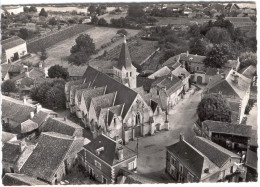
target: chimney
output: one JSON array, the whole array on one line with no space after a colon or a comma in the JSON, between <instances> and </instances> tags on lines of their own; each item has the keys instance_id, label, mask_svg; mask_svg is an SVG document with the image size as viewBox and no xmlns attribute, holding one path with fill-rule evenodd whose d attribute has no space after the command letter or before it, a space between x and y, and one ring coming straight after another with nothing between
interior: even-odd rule
<instances>
[{"instance_id":1,"label":"chimney","mask_svg":"<svg viewBox=\"0 0 260 187\"><path fill-rule=\"evenodd\" d=\"M236 85L238 82L238 78L239 76L235 74L235 73L234 71L233 77L233 81Z\"/></svg>"},{"instance_id":2,"label":"chimney","mask_svg":"<svg viewBox=\"0 0 260 187\"><path fill-rule=\"evenodd\" d=\"M23 67L27 73L28 70L28 66L24 65Z\"/></svg>"},{"instance_id":3,"label":"chimney","mask_svg":"<svg viewBox=\"0 0 260 187\"><path fill-rule=\"evenodd\" d=\"M37 113L42 109L42 105L38 103L36 106L36 113Z\"/></svg>"},{"instance_id":4,"label":"chimney","mask_svg":"<svg viewBox=\"0 0 260 187\"><path fill-rule=\"evenodd\" d=\"M225 74L223 73L221 73L221 78L224 79L225 79Z\"/></svg>"},{"instance_id":5,"label":"chimney","mask_svg":"<svg viewBox=\"0 0 260 187\"><path fill-rule=\"evenodd\" d=\"M180 141L183 141L184 139L184 135L182 134L180 134Z\"/></svg>"},{"instance_id":6,"label":"chimney","mask_svg":"<svg viewBox=\"0 0 260 187\"><path fill-rule=\"evenodd\" d=\"M33 119L34 115L34 114L33 110L31 113L30 111L30 119Z\"/></svg>"},{"instance_id":7,"label":"chimney","mask_svg":"<svg viewBox=\"0 0 260 187\"><path fill-rule=\"evenodd\" d=\"M123 152L123 147L122 146L117 148L117 152L116 152L118 160L123 160L124 157Z\"/></svg>"},{"instance_id":8,"label":"chimney","mask_svg":"<svg viewBox=\"0 0 260 187\"><path fill-rule=\"evenodd\" d=\"M96 149L96 154L99 156L102 151L104 151L104 147L99 147L101 148ZM99 143L101 143L100 141Z\"/></svg>"},{"instance_id":9,"label":"chimney","mask_svg":"<svg viewBox=\"0 0 260 187\"><path fill-rule=\"evenodd\" d=\"M19 151L21 152L25 149L26 145L25 140L23 138L19 143Z\"/></svg>"},{"instance_id":10,"label":"chimney","mask_svg":"<svg viewBox=\"0 0 260 187\"><path fill-rule=\"evenodd\" d=\"M170 75L170 79L172 82L173 76L173 74Z\"/></svg>"},{"instance_id":11,"label":"chimney","mask_svg":"<svg viewBox=\"0 0 260 187\"><path fill-rule=\"evenodd\" d=\"M187 58L189 55L189 51L187 51Z\"/></svg>"},{"instance_id":12,"label":"chimney","mask_svg":"<svg viewBox=\"0 0 260 187\"><path fill-rule=\"evenodd\" d=\"M126 44L126 37L127 36L123 35L124 37L124 41L122 42Z\"/></svg>"}]
</instances>

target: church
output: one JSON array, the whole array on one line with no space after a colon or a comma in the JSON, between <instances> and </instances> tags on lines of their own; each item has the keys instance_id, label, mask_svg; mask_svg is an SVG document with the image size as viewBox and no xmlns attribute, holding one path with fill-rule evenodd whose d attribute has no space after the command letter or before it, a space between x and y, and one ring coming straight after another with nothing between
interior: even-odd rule
<instances>
[{"instance_id":1,"label":"church","mask_svg":"<svg viewBox=\"0 0 260 187\"><path fill-rule=\"evenodd\" d=\"M137 72L132 63L126 40L124 38L118 62L114 67L112 67L109 75L90 66L86 70L82 78L83 79L68 82L65 86L65 91L67 102L67 108L70 108L71 113L75 113L78 118L80 118L86 129L90 130L93 137L94 138L101 134L104 134L116 140L121 139L125 143L138 137L148 135L152 135L156 132L164 129L168 130L169 126L166 114L160 109L160 105L151 100L144 99L139 93L135 91L136 87L136 80Z\"/></svg>"}]
</instances>

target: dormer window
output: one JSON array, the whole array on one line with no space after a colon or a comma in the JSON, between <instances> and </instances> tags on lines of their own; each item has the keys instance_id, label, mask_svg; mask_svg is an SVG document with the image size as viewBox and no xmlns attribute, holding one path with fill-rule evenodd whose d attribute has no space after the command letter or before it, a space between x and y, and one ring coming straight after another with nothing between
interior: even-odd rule
<instances>
[{"instance_id":1,"label":"dormer window","mask_svg":"<svg viewBox=\"0 0 260 187\"><path fill-rule=\"evenodd\" d=\"M104 151L104 147L99 147L101 148L96 149L96 154L99 156L102 151Z\"/></svg>"}]
</instances>

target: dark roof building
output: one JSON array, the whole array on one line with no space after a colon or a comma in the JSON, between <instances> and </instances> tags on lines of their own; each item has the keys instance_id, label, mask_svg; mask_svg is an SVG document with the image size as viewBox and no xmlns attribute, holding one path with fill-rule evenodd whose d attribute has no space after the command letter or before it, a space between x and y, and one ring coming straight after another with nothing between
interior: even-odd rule
<instances>
[{"instance_id":1,"label":"dark roof building","mask_svg":"<svg viewBox=\"0 0 260 187\"><path fill-rule=\"evenodd\" d=\"M48 184L42 181L38 180L37 179L24 174L12 173L6 173L3 178L2 181L4 186L27 186L44 185L48 185Z\"/></svg>"},{"instance_id":2,"label":"dark roof building","mask_svg":"<svg viewBox=\"0 0 260 187\"><path fill-rule=\"evenodd\" d=\"M21 38L17 36L13 36L13 37L6 39L1 42L2 46L3 49L6 50L17 46L22 44L26 43L25 40L24 40Z\"/></svg>"}]
</instances>

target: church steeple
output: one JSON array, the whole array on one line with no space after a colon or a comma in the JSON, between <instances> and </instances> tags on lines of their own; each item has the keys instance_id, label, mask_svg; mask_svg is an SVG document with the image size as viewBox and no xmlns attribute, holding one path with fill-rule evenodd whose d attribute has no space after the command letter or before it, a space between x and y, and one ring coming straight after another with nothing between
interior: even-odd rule
<instances>
[{"instance_id":1,"label":"church steeple","mask_svg":"<svg viewBox=\"0 0 260 187\"><path fill-rule=\"evenodd\" d=\"M125 69L129 69L132 68L132 63L128 47L126 42L126 38L124 34L124 42L123 42L119 58L118 63L116 67L121 70L122 70L123 66Z\"/></svg>"}]
</instances>

